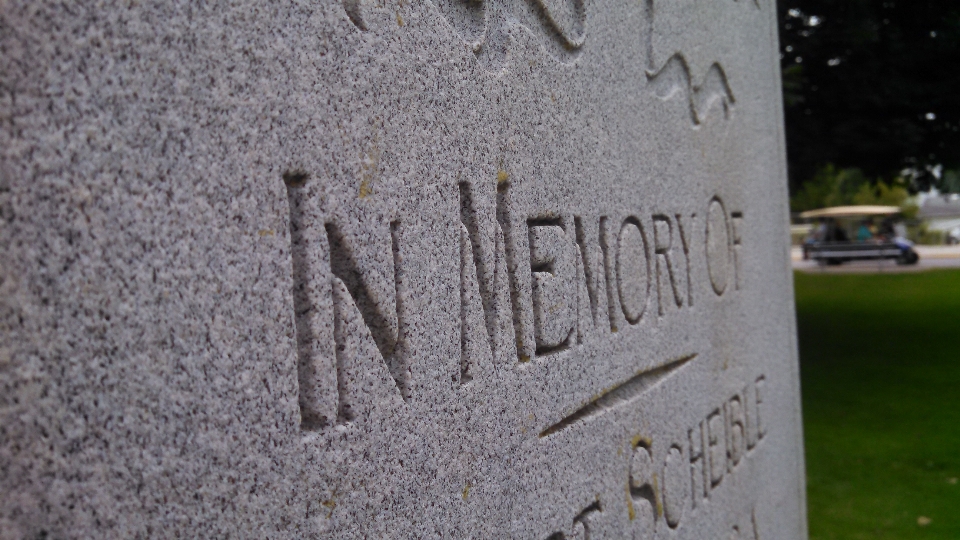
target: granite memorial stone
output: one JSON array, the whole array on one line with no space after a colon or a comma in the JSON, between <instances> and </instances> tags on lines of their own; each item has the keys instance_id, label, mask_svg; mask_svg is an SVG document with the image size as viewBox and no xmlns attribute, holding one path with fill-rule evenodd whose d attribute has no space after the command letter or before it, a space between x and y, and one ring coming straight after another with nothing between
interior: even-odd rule
<instances>
[{"instance_id":1,"label":"granite memorial stone","mask_svg":"<svg viewBox=\"0 0 960 540\"><path fill-rule=\"evenodd\" d=\"M788 252L788 216L775 3L771 0L291 0L275 2L38 2L11 0L0 10L0 538L232 538L803 539L806 532L797 356Z\"/></svg>"}]
</instances>

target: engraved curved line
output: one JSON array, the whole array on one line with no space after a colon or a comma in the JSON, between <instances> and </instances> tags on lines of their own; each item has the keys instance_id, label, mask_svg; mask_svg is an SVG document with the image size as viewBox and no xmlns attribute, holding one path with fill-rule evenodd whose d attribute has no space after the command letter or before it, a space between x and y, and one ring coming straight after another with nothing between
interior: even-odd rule
<instances>
[{"instance_id":1,"label":"engraved curved line","mask_svg":"<svg viewBox=\"0 0 960 540\"><path fill-rule=\"evenodd\" d=\"M719 102L723 108L725 117L729 117L729 110L735 99L729 86L725 72L719 63L713 63L708 69L701 85L694 85L692 79L689 66L684 56L680 53L676 53L656 72L647 71L647 77L653 91L657 96L664 100L669 99L678 92L685 92L689 107L692 122L696 125L701 124L706 118L708 112L715 103Z\"/></svg>"},{"instance_id":2,"label":"engraved curved line","mask_svg":"<svg viewBox=\"0 0 960 540\"><path fill-rule=\"evenodd\" d=\"M538 437L543 438L554 434L613 409L633 402L648 390L657 385L696 357L698 354L691 354L670 361L658 367L648 370L642 370L629 379L611 388L605 390L589 402L564 418L541 432Z\"/></svg>"},{"instance_id":3,"label":"engraved curved line","mask_svg":"<svg viewBox=\"0 0 960 540\"><path fill-rule=\"evenodd\" d=\"M568 51L579 49L585 42L585 24L586 14L583 0L568 0L573 3L576 22L570 32L571 36L568 36L563 27L553 16L542 0L527 0L550 37L556 41Z\"/></svg>"},{"instance_id":4,"label":"engraved curved line","mask_svg":"<svg viewBox=\"0 0 960 540\"><path fill-rule=\"evenodd\" d=\"M365 31L368 29L366 24L362 17L361 11L360 0L343 0L343 6L346 13L351 22L360 30Z\"/></svg>"}]
</instances>

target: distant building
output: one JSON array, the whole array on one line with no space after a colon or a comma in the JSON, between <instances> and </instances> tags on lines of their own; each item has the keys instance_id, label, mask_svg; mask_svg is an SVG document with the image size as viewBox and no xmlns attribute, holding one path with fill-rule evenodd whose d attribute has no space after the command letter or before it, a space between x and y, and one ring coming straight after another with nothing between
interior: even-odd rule
<instances>
[{"instance_id":1,"label":"distant building","mask_svg":"<svg viewBox=\"0 0 960 540\"><path fill-rule=\"evenodd\" d=\"M920 209L916 217L925 223L928 231L939 231L943 233L945 240L949 243L960 243L960 194L941 194L933 190L928 193L922 193L917 196L917 202Z\"/></svg>"}]
</instances>

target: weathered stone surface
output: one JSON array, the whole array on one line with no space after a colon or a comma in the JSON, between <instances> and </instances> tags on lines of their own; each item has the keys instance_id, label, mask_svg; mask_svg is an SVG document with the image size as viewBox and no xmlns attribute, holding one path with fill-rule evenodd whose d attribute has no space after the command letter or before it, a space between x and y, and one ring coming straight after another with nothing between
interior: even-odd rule
<instances>
[{"instance_id":1,"label":"weathered stone surface","mask_svg":"<svg viewBox=\"0 0 960 540\"><path fill-rule=\"evenodd\" d=\"M797 365L787 245L787 208L773 0L512 0L70 3L21 1L0 7L0 538L799 538L806 537Z\"/></svg>"}]
</instances>

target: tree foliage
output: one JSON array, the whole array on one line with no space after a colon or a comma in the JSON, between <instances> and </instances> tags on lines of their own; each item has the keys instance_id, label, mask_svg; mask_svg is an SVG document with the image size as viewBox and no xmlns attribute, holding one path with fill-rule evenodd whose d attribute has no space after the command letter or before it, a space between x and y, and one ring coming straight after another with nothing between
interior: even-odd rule
<instances>
[{"instance_id":1,"label":"tree foliage","mask_svg":"<svg viewBox=\"0 0 960 540\"><path fill-rule=\"evenodd\" d=\"M812 179L802 185L791 199L791 211L798 212L833 206L854 205L873 205L898 206L902 208L906 217L914 217L917 209L911 202L905 180L901 176L888 183L882 179L870 179L858 168L839 169L834 164L827 164L816 173Z\"/></svg>"},{"instance_id":2,"label":"tree foliage","mask_svg":"<svg viewBox=\"0 0 960 540\"><path fill-rule=\"evenodd\" d=\"M960 166L960 2L931 0L778 0L789 169L794 194L806 181L815 181L816 174L829 162L842 169L857 168L870 177L896 178L904 168L912 169L917 189L942 180L943 176L933 172Z\"/></svg>"}]
</instances>

